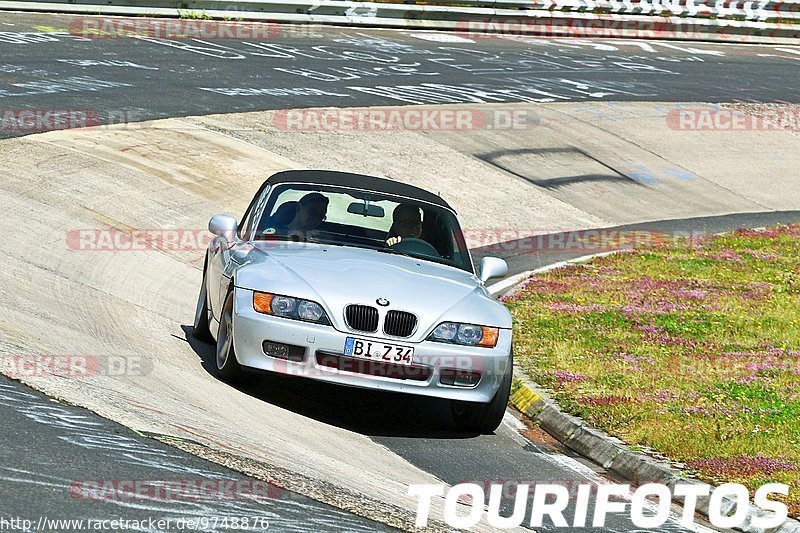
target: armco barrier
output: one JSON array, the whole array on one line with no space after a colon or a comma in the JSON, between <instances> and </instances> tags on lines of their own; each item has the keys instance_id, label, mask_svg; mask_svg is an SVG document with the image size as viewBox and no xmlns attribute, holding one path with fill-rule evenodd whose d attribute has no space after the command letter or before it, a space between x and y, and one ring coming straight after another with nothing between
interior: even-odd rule
<instances>
[{"instance_id":1,"label":"armco barrier","mask_svg":"<svg viewBox=\"0 0 800 533\"><path fill-rule=\"evenodd\" d=\"M196 0L192 1L144 0L63 0L49 2L19 0L0 2L0 9L96 14L109 16L140 15L172 17L185 16L187 11L201 12L210 17L224 19L420 29L454 30L471 37L524 36L545 36L666 39L763 44L800 44L800 0L767 0L742 2L735 0L425 0L425 4L358 2L339 0ZM434 4L456 2L459 6Z\"/></svg>"}]
</instances>

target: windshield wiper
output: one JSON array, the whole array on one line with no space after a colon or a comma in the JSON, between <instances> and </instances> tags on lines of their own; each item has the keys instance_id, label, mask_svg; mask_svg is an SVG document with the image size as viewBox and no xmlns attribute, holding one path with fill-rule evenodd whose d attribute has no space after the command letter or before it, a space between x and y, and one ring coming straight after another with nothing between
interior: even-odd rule
<instances>
[{"instance_id":1,"label":"windshield wiper","mask_svg":"<svg viewBox=\"0 0 800 533\"><path fill-rule=\"evenodd\" d=\"M293 240L287 235L277 234L271 234L265 235L256 235L253 241L289 241Z\"/></svg>"},{"instance_id":2,"label":"windshield wiper","mask_svg":"<svg viewBox=\"0 0 800 533\"><path fill-rule=\"evenodd\" d=\"M400 251L389 247L387 247L374 249L378 252L386 253L405 256L416 260L420 260L457 268L463 268L454 261L441 257L433 257L426 255L418 255Z\"/></svg>"},{"instance_id":3,"label":"windshield wiper","mask_svg":"<svg viewBox=\"0 0 800 533\"><path fill-rule=\"evenodd\" d=\"M396 255L400 255L416 259L428 259L422 257L404 252L388 247L385 247L376 249L377 252L387 253Z\"/></svg>"},{"instance_id":4,"label":"windshield wiper","mask_svg":"<svg viewBox=\"0 0 800 533\"><path fill-rule=\"evenodd\" d=\"M279 241L286 242L309 243L307 242L322 244L328 244L327 242L308 236L299 236L298 234L292 235L279 234L260 235L253 239L260 242L267 241Z\"/></svg>"},{"instance_id":5,"label":"windshield wiper","mask_svg":"<svg viewBox=\"0 0 800 533\"><path fill-rule=\"evenodd\" d=\"M271 235L261 236L255 239L256 241L261 242L277 241L284 242L294 242L299 244L306 243L310 243L333 246L357 248L365 248L356 244L339 241L319 239L311 236L306 236L300 237L296 235L294 236L273 234Z\"/></svg>"}]
</instances>

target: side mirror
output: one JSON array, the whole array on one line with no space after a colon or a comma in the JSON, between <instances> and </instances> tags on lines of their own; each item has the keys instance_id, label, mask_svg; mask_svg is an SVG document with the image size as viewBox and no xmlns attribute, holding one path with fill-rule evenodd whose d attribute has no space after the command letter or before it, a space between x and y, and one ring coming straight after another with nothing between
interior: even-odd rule
<instances>
[{"instance_id":1,"label":"side mirror","mask_svg":"<svg viewBox=\"0 0 800 533\"><path fill-rule=\"evenodd\" d=\"M219 214L212 217L209 222L208 229L213 234L223 238L230 243L233 241L238 228L236 218L226 215Z\"/></svg>"},{"instance_id":2,"label":"side mirror","mask_svg":"<svg viewBox=\"0 0 800 533\"><path fill-rule=\"evenodd\" d=\"M484 257L481 262L480 269L480 277L481 281L485 282L492 278L506 276L508 272L508 266L505 260L494 257Z\"/></svg>"}]
</instances>

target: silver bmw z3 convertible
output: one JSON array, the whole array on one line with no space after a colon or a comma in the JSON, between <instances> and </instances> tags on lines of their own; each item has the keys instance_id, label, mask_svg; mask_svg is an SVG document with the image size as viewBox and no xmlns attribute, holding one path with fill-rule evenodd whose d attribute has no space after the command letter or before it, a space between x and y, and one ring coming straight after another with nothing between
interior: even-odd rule
<instances>
[{"instance_id":1,"label":"silver bmw z3 convertible","mask_svg":"<svg viewBox=\"0 0 800 533\"><path fill-rule=\"evenodd\" d=\"M219 378L233 383L250 370L289 374L342 385L448 399L458 428L490 434L501 422L509 396L512 373L512 325L510 312L488 294L484 284L490 278L507 275L507 264L499 258L484 258L477 273L453 209L439 196L413 186L371 176L329 171L291 170L269 176L255 196L239 224L232 216L215 215L208 224L214 237L207 250L203 278L194 321L194 337L216 344L216 371Z\"/></svg>"}]
</instances>

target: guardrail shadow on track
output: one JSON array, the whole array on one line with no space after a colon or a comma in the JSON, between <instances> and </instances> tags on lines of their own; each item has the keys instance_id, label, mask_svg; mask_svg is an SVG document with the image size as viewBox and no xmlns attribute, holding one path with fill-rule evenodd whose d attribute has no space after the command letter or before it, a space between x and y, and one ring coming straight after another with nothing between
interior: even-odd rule
<instances>
[{"instance_id":1,"label":"guardrail shadow on track","mask_svg":"<svg viewBox=\"0 0 800 533\"><path fill-rule=\"evenodd\" d=\"M453 423L448 402L426 397L360 389L329 384L298 376L287 376L266 372L253 375L253 380L234 388L252 397L324 423L373 437L435 438L440 439L462 439L476 437L477 433L465 432L455 429ZM192 325L182 325L183 337L201 361L202 368L216 379L214 368L215 347L192 337Z\"/></svg>"},{"instance_id":2,"label":"guardrail shadow on track","mask_svg":"<svg viewBox=\"0 0 800 533\"><path fill-rule=\"evenodd\" d=\"M476 155L477 158L499 169L509 173L537 186L552 190L571 185L589 182L619 183L636 186L645 186L643 184L603 162L589 153L576 147L566 147L562 148L523 148L500 150ZM571 176L545 177L538 177L530 176L525 170L531 169L524 164L526 155L536 158L561 158L568 161L579 159L592 162L596 168L604 172ZM520 169L518 162L523 162Z\"/></svg>"}]
</instances>

